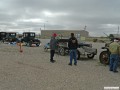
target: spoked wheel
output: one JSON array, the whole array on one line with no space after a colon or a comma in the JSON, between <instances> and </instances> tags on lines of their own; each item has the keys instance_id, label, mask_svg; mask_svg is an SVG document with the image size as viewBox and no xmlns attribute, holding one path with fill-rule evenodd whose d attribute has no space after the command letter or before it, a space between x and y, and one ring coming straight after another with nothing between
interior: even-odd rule
<instances>
[{"instance_id":1,"label":"spoked wheel","mask_svg":"<svg viewBox=\"0 0 120 90\"><path fill-rule=\"evenodd\" d=\"M59 48L59 51L58 51L62 57L63 56L65 55L65 49L63 47Z\"/></svg>"},{"instance_id":2,"label":"spoked wheel","mask_svg":"<svg viewBox=\"0 0 120 90\"><path fill-rule=\"evenodd\" d=\"M89 59L93 59L94 58L94 54L87 54L87 56Z\"/></svg>"},{"instance_id":3,"label":"spoked wheel","mask_svg":"<svg viewBox=\"0 0 120 90\"><path fill-rule=\"evenodd\" d=\"M99 58L100 62L103 64L109 64L109 53L106 51L104 51L100 53Z\"/></svg>"},{"instance_id":4,"label":"spoked wheel","mask_svg":"<svg viewBox=\"0 0 120 90\"><path fill-rule=\"evenodd\" d=\"M29 43L25 43L27 44L25 45L29 47Z\"/></svg>"},{"instance_id":5,"label":"spoked wheel","mask_svg":"<svg viewBox=\"0 0 120 90\"><path fill-rule=\"evenodd\" d=\"M27 45L29 47L33 46L32 45L32 43L28 42Z\"/></svg>"},{"instance_id":6,"label":"spoked wheel","mask_svg":"<svg viewBox=\"0 0 120 90\"><path fill-rule=\"evenodd\" d=\"M38 43L35 45L38 47L41 45Z\"/></svg>"}]
</instances>

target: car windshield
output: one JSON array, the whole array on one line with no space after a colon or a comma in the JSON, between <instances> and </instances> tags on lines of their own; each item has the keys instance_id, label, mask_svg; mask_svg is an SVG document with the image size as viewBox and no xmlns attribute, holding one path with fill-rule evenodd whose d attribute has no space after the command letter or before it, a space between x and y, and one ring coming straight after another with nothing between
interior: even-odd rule
<instances>
[{"instance_id":1,"label":"car windshield","mask_svg":"<svg viewBox=\"0 0 120 90\"><path fill-rule=\"evenodd\" d=\"M36 35L33 33L31 33L30 36L34 37Z\"/></svg>"}]
</instances>

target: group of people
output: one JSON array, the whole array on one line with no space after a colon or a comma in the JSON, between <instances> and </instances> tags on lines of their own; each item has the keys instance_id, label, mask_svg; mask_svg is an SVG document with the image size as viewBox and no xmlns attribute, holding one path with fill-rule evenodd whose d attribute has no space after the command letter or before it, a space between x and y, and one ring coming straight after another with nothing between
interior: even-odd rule
<instances>
[{"instance_id":1,"label":"group of people","mask_svg":"<svg viewBox=\"0 0 120 90\"><path fill-rule=\"evenodd\" d=\"M120 57L120 44L118 44L119 39L118 41L118 39L114 39L114 41L109 45L110 57L110 61L109 59L110 62L109 67L110 65L109 70L114 72L115 73L119 72L117 70L118 64ZM71 36L68 41L68 46L70 54L70 61L68 65L72 66L72 61L74 58L74 65L77 65L77 60L76 56L77 52L78 42L74 35L74 33L71 33ZM50 53L50 62L54 63L56 61L53 59L55 51L57 49L57 45L58 43L56 38L54 38L58 35L55 33L54 33L51 38L50 43L50 50L51 48Z\"/></svg>"},{"instance_id":2,"label":"group of people","mask_svg":"<svg viewBox=\"0 0 120 90\"><path fill-rule=\"evenodd\" d=\"M71 33L71 36L68 41L68 46L70 53L70 61L68 65L72 66L72 61L74 58L74 65L77 65L77 60L76 56L77 52L78 42L74 35L74 33ZM56 38L54 38L58 35L55 33L54 33L51 38L50 43L50 62L54 63L56 61L53 59L55 51L56 50L58 46L57 47L58 43L58 42Z\"/></svg>"}]
</instances>

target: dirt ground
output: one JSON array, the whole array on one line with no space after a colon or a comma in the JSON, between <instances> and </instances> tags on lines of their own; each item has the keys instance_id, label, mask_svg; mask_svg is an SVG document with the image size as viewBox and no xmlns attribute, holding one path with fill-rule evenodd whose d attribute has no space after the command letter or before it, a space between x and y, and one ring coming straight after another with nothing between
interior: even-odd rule
<instances>
[{"instance_id":1,"label":"dirt ground","mask_svg":"<svg viewBox=\"0 0 120 90\"><path fill-rule=\"evenodd\" d=\"M78 61L78 65L76 66L73 65L71 66L68 65L69 61L69 55L63 56L62 56L55 54L54 60L55 58L56 62L54 63L50 63L49 57L50 55L48 50L48 52L44 52L43 45L49 40L41 40L43 44L39 47L28 47L24 46L22 47L23 51L21 54L19 51L19 47L16 45L2 44L1 42L0 47L0 90L104 90L104 87L112 87L119 86L120 88L120 68L118 68L119 73L114 73L109 71L109 67L101 64L99 62L99 54L101 51L101 47L105 45L101 43L93 43L93 47L98 49L98 54L93 58L95 59L87 59L86 57L79 60Z\"/></svg>"}]
</instances>

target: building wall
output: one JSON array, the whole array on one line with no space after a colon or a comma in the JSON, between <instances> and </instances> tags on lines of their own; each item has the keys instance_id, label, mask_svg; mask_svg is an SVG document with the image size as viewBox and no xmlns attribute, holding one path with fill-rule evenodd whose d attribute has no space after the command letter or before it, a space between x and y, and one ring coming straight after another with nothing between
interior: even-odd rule
<instances>
[{"instance_id":1,"label":"building wall","mask_svg":"<svg viewBox=\"0 0 120 90\"><path fill-rule=\"evenodd\" d=\"M120 38L120 34L114 34L112 35L116 38Z\"/></svg>"},{"instance_id":2,"label":"building wall","mask_svg":"<svg viewBox=\"0 0 120 90\"><path fill-rule=\"evenodd\" d=\"M56 33L60 36L66 37L70 37L70 34L73 33L77 36L76 37L82 36L85 37L89 37L89 32L84 30L42 30L41 33L41 38L50 38L54 32L55 33Z\"/></svg>"}]
</instances>

